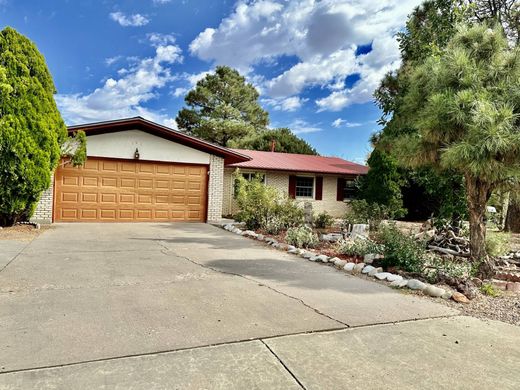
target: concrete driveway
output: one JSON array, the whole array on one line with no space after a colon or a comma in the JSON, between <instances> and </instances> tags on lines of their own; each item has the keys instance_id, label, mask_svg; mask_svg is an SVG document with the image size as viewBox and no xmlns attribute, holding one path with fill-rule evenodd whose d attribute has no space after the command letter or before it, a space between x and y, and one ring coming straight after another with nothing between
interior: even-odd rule
<instances>
[{"instance_id":1,"label":"concrete driveway","mask_svg":"<svg viewBox=\"0 0 520 390\"><path fill-rule=\"evenodd\" d=\"M520 381L520 328L461 316L445 306L420 297L399 293L379 284L347 275L330 267L308 262L206 224L58 224L31 242L0 241L0 389L23 388L119 388L158 389L163 388L284 389L391 388L517 388Z\"/></svg>"}]
</instances>

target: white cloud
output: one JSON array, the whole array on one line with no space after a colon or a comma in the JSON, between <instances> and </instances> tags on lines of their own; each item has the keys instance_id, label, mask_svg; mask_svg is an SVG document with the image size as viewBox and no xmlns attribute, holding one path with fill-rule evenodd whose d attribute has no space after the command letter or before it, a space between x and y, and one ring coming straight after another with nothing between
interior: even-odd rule
<instances>
[{"instance_id":1,"label":"white cloud","mask_svg":"<svg viewBox=\"0 0 520 390\"><path fill-rule=\"evenodd\" d=\"M174 44L176 40L174 35L173 34L153 33L148 33L146 36L149 41L154 47L167 45L170 44Z\"/></svg>"},{"instance_id":2,"label":"white cloud","mask_svg":"<svg viewBox=\"0 0 520 390\"><path fill-rule=\"evenodd\" d=\"M298 134L310 133L322 131L322 128L321 128L314 124L311 124L306 121L302 119L296 119L290 123L287 127L293 131L293 133Z\"/></svg>"},{"instance_id":3,"label":"white cloud","mask_svg":"<svg viewBox=\"0 0 520 390\"><path fill-rule=\"evenodd\" d=\"M289 112L298 110L307 99L302 99L296 96L291 97L278 99L263 99L262 102L272 107L276 110L281 111L287 111Z\"/></svg>"},{"instance_id":4,"label":"white cloud","mask_svg":"<svg viewBox=\"0 0 520 390\"><path fill-rule=\"evenodd\" d=\"M369 2L365 0L292 0L285 2L270 0L247 1L239 0L231 14L222 20L218 27L205 29L190 43L190 52L201 59L238 68L241 72L252 73L257 64L276 60L283 56L294 56L298 58L298 63L264 83L262 87L263 92L272 98L293 98L307 88L315 86L331 89L330 95L316 102L320 110L339 110L350 104L372 101L372 93L385 72L396 68L399 64L399 51L394 35L403 27L407 14L422 0L385 0ZM358 72L362 78L352 88L345 88L345 77ZM355 55L357 46L372 43L373 51L365 55Z\"/></svg>"},{"instance_id":5,"label":"white cloud","mask_svg":"<svg viewBox=\"0 0 520 390\"><path fill-rule=\"evenodd\" d=\"M174 124L173 118L168 117L165 113L150 110L143 105L157 96L158 90L164 87L170 82L177 78L171 74L169 66L182 61L181 49L176 45L156 46L154 57L140 59L119 74L120 78L108 78L101 87L97 88L89 94L62 94L56 96L56 100L63 117L68 124L74 124L134 116L139 115L170 126Z\"/></svg>"},{"instance_id":6,"label":"white cloud","mask_svg":"<svg viewBox=\"0 0 520 390\"><path fill-rule=\"evenodd\" d=\"M152 0L153 4L156 5L161 5L166 4L171 2L173 0Z\"/></svg>"},{"instance_id":7,"label":"white cloud","mask_svg":"<svg viewBox=\"0 0 520 390\"><path fill-rule=\"evenodd\" d=\"M116 56L110 57L105 59L105 64L108 66L110 66L119 61L122 57L123 56L118 55Z\"/></svg>"},{"instance_id":8,"label":"white cloud","mask_svg":"<svg viewBox=\"0 0 520 390\"><path fill-rule=\"evenodd\" d=\"M178 87L172 92L173 96L178 97L184 96L188 91L188 89L186 88Z\"/></svg>"},{"instance_id":9,"label":"white cloud","mask_svg":"<svg viewBox=\"0 0 520 390\"><path fill-rule=\"evenodd\" d=\"M374 121L360 122L350 122L347 120L341 118L337 118L337 119L333 121L331 125L336 128L347 127L345 128L350 128L359 127L367 124L371 124L375 122Z\"/></svg>"},{"instance_id":10,"label":"white cloud","mask_svg":"<svg viewBox=\"0 0 520 390\"><path fill-rule=\"evenodd\" d=\"M124 13L117 11L119 12L113 12L109 15L111 19L119 24L124 27L137 27L147 25L150 21L146 16L139 14L125 15Z\"/></svg>"}]
</instances>

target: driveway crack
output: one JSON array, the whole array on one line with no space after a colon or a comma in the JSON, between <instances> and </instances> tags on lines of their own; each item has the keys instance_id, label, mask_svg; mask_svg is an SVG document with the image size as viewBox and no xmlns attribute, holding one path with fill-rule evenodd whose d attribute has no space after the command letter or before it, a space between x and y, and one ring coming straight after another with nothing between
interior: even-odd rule
<instances>
[{"instance_id":1,"label":"driveway crack","mask_svg":"<svg viewBox=\"0 0 520 390\"><path fill-rule=\"evenodd\" d=\"M325 317L342 325L346 327L350 327L347 323L332 317L311 306L301 299L297 297L290 295L279 290L260 281L242 274L226 271L220 270L204 264L198 262L186 256L181 255L176 252L159 241L158 244L163 248L162 253L172 255L190 262L193 264L220 274L228 275L242 278L248 281L253 282L262 287L264 287L276 293L299 302L304 306L313 311L317 314Z\"/></svg>"},{"instance_id":2,"label":"driveway crack","mask_svg":"<svg viewBox=\"0 0 520 390\"><path fill-rule=\"evenodd\" d=\"M306 390L305 386L304 386L296 376L288 367L278 355L261 339L260 340L260 341L267 349L278 361L284 368L295 381L302 389Z\"/></svg>"}]
</instances>

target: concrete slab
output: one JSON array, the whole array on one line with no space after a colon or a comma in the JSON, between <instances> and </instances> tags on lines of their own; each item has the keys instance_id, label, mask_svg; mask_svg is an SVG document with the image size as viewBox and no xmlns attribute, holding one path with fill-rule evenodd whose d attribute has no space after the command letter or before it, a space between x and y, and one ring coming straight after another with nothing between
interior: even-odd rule
<instances>
[{"instance_id":1,"label":"concrete slab","mask_svg":"<svg viewBox=\"0 0 520 390\"><path fill-rule=\"evenodd\" d=\"M500 322L485 322L469 317L454 317L446 319L437 319L367 327L317 334L291 336L265 340L265 342L307 389L364 389L368 388L431 389L447 388L452 389L517 389L520 382L520 328Z\"/></svg>"},{"instance_id":2,"label":"concrete slab","mask_svg":"<svg viewBox=\"0 0 520 390\"><path fill-rule=\"evenodd\" d=\"M2 269L14 258L26 247L27 247L29 243L28 241L8 240L0 240L0 270Z\"/></svg>"},{"instance_id":3,"label":"concrete slab","mask_svg":"<svg viewBox=\"0 0 520 390\"><path fill-rule=\"evenodd\" d=\"M0 294L0 372L62 364L171 350L316 330L341 328L341 324L317 313L299 302L239 277L223 275L205 280L187 280L168 283L161 280L154 285L135 285L115 287L70 287L44 290Z\"/></svg>"},{"instance_id":4,"label":"concrete slab","mask_svg":"<svg viewBox=\"0 0 520 390\"><path fill-rule=\"evenodd\" d=\"M38 389L47 388L68 390L73 389L104 389L108 388L129 389L239 389L300 389L297 383L261 342L256 341L237 344L219 346L161 354L105 361L41 370L20 372L0 375L0 389Z\"/></svg>"},{"instance_id":5,"label":"concrete slab","mask_svg":"<svg viewBox=\"0 0 520 390\"><path fill-rule=\"evenodd\" d=\"M219 271L243 275L267 285L283 293L302 300L319 311L350 326L356 326L453 315L459 314L456 310L411 295L407 295L380 284L351 276L330 266L310 262L268 247L264 244L233 234L213 226L208 226L201 235L201 231L178 230L168 239L162 239L163 243L175 254L186 257Z\"/></svg>"}]
</instances>

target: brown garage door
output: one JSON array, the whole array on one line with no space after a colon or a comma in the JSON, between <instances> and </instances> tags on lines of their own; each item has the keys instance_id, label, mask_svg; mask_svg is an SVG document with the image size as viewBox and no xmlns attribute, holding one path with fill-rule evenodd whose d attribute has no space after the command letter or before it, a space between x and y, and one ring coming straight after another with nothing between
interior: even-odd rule
<instances>
[{"instance_id":1,"label":"brown garage door","mask_svg":"<svg viewBox=\"0 0 520 390\"><path fill-rule=\"evenodd\" d=\"M206 214L207 166L95 158L88 158L84 166L75 168L68 164L57 169L55 176L55 198L54 217L55 221L70 222L135 222L158 221L204 221Z\"/></svg>"}]
</instances>

